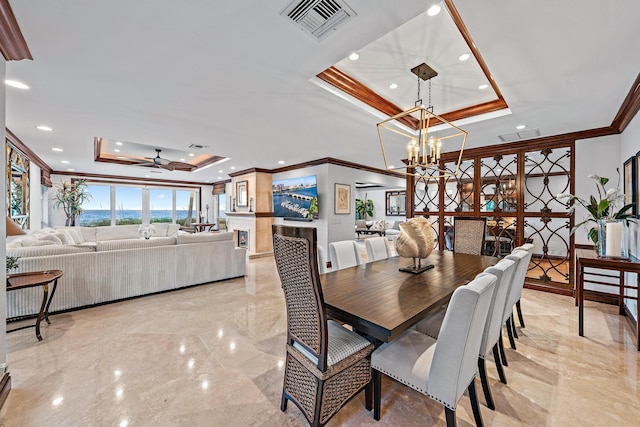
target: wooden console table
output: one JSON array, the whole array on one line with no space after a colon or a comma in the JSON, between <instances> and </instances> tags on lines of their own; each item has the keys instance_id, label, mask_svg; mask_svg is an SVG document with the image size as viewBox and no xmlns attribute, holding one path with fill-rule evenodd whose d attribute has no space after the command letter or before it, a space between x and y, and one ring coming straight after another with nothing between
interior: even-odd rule
<instances>
[{"instance_id":1,"label":"wooden console table","mask_svg":"<svg viewBox=\"0 0 640 427\"><path fill-rule=\"evenodd\" d=\"M49 270L47 271L32 272L13 274L7 275L7 291L14 291L20 289L24 289L39 286L43 286L43 298L38 316L35 325L29 325L6 331L11 332L31 327L35 327L37 340L41 341L42 337L40 331L40 324L43 319L49 324L51 323L48 317L49 308L57 287L58 279L62 276L63 272L59 270ZM51 294L49 297L49 284L53 282Z\"/></svg>"},{"instance_id":2,"label":"wooden console table","mask_svg":"<svg viewBox=\"0 0 640 427\"><path fill-rule=\"evenodd\" d=\"M626 315L629 319L631 315L625 311L624 299L633 299L638 300L638 296L631 296L625 295L625 289L633 289L637 291L640 287L640 260L633 258L626 260L603 258L599 258L594 250L580 249L576 249L576 269L577 273L576 300L579 310L579 336L584 336L584 286L585 282L600 285L618 287L617 293L619 310L619 315ZM594 276L614 278L619 279L617 284L609 283L593 279L585 279L585 274ZM624 277L624 272L637 273L636 285L626 285ZM599 273L584 272L585 268L593 268L615 271L619 273L615 275ZM638 351L640 351L640 329L637 322L631 322L635 330L636 346Z\"/></svg>"}]
</instances>

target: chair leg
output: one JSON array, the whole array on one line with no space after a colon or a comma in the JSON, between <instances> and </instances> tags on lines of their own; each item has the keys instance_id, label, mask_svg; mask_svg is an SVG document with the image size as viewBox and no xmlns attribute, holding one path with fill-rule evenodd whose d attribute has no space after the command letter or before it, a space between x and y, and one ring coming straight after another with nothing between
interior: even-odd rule
<instances>
[{"instance_id":1,"label":"chair leg","mask_svg":"<svg viewBox=\"0 0 640 427\"><path fill-rule=\"evenodd\" d=\"M500 361L500 357L498 345L497 343L493 348L493 354L496 367L500 380L503 384L507 384L507 380L501 363Z\"/></svg>"},{"instance_id":2,"label":"chair leg","mask_svg":"<svg viewBox=\"0 0 640 427\"><path fill-rule=\"evenodd\" d=\"M445 414L447 427L456 427L457 425L455 410L452 410L446 407L445 408Z\"/></svg>"},{"instance_id":3,"label":"chair leg","mask_svg":"<svg viewBox=\"0 0 640 427\"><path fill-rule=\"evenodd\" d=\"M475 385L475 377L469 385L468 390L474 417L475 422L477 427L483 427L483 422L481 413L477 397Z\"/></svg>"},{"instance_id":4,"label":"chair leg","mask_svg":"<svg viewBox=\"0 0 640 427\"><path fill-rule=\"evenodd\" d=\"M373 401L373 388L372 379L365 387L365 408L370 412L373 408L372 399Z\"/></svg>"},{"instance_id":5,"label":"chair leg","mask_svg":"<svg viewBox=\"0 0 640 427\"><path fill-rule=\"evenodd\" d=\"M515 340L514 337L512 329L512 325L509 317L506 322L506 326L510 343L511 348L515 350L516 348Z\"/></svg>"},{"instance_id":6,"label":"chair leg","mask_svg":"<svg viewBox=\"0 0 640 427\"><path fill-rule=\"evenodd\" d=\"M372 369L372 373L373 377L372 379L373 385L373 394L374 414L374 418L377 422L380 418L381 406L381 374L378 370Z\"/></svg>"},{"instance_id":7,"label":"chair leg","mask_svg":"<svg viewBox=\"0 0 640 427\"><path fill-rule=\"evenodd\" d=\"M281 400L281 403L280 408L282 412L285 412L287 408L287 405L288 401L285 393L283 389Z\"/></svg>"},{"instance_id":8,"label":"chair leg","mask_svg":"<svg viewBox=\"0 0 640 427\"><path fill-rule=\"evenodd\" d=\"M519 339L515 322L513 314L512 314L510 319L514 336L514 338Z\"/></svg>"},{"instance_id":9,"label":"chair leg","mask_svg":"<svg viewBox=\"0 0 640 427\"><path fill-rule=\"evenodd\" d=\"M517 313L521 327L521 328L525 328L525 324L524 324L522 312L521 307L520 300L518 300L516 304Z\"/></svg>"},{"instance_id":10,"label":"chair leg","mask_svg":"<svg viewBox=\"0 0 640 427\"><path fill-rule=\"evenodd\" d=\"M503 342L502 333L501 333L499 337L499 342L498 342L502 365L508 367L508 361L506 357L506 354Z\"/></svg>"},{"instance_id":11,"label":"chair leg","mask_svg":"<svg viewBox=\"0 0 640 427\"><path fill-rule=\"evenodd\" d=\"M482 388L484 394L487 407L491 409L491 410L495 410L495 405L493 399L488 381L486 367L486 360L481 357L478 360L478 368L480 376Z\"/></svg>"}]
</instances>

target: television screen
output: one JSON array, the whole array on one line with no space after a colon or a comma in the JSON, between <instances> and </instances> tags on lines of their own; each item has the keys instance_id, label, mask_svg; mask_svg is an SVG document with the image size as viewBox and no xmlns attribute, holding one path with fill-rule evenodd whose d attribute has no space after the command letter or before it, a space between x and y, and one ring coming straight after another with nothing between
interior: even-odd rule
<instances>
[{"instance_id":1,"label":"television screen","mask_svg":"<svg viewBox=\"0 0 640 427\"><path fill-rule=\"evenodd\" d=\"M318 205L316 175L278 180L272 181L273 202L274 216L293 219L310 220L318 218Z\"/></svg>"}]
</instances>

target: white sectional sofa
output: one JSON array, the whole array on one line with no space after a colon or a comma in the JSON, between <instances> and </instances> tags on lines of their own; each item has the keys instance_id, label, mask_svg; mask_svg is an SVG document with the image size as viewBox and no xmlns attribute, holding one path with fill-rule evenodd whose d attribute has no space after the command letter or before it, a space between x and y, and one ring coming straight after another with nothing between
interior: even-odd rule
<instances>
[{"instance_id":1,"label":"white sectional sofa","mask_svg":"<svg viewBox=\"0 0 640 427\"><path fill-rule=\"evenodd\" d=\"M235 247L232 232L187 234L178 231L179 226L174 224L154 224L157 233L149 240L139 238L138 225L129 225L105 227L74 227L46 228L7 241L7 256L19 256L19 268L10 273L58 269L63 271L49 311L54 312L82 307L199 284L244 276L246 267L246 249ZM42 289L38 287L7 293L7 319L37 314L42 300Z\"/></svg>"}]
</instances>

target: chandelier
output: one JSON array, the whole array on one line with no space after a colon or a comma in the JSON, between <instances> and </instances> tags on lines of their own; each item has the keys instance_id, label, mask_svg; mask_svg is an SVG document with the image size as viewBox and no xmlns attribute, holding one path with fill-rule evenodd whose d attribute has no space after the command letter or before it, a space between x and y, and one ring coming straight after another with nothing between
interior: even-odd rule
<instances>
[{"instance_id":1,"label":"chandelier","mask_svg":"<svg viewBox=\"0 0 640 427\"><path fill-rule=\"evenodd\" d=\"M386 170L402 175L422 177L418 170L431 170L430 177L434 178L439 177L454 176L458 173L468 133L435 113L431 104L431 79L439 74L424 62L410 70L417 76L418 90L418 97L414 107L393 116L377 124L378 133ZM424 105L420 96L420 80L429 82L429 106ZM441 160L442 153L455 153L456 148L460 149L455 158L455 167L445 165ZM406 155L403 167L395 167L387 160L390 154L397 155ZM384 148L387 140L387 149ZM405 147L403 152L400 147Z\"/></svg>"}]
</instances>

